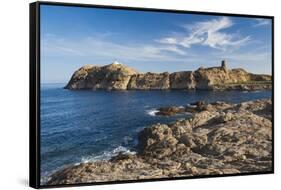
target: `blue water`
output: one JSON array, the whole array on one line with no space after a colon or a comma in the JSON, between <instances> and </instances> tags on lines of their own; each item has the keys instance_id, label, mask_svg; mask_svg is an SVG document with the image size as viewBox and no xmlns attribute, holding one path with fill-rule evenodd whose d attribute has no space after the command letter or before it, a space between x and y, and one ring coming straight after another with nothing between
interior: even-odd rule
<instances>
[{"instance_id":1,"label":"blue water","mask_svg":"<svg viewBox=\"0 0 281 190\"><path fill-rule=\"evenodd\" d=\"M41 84L41 175L43 177L64 166L70 164L92 160L107 159L119 151L135 151L135 147L137 143L137 135L140 130L147 126L157 123L168 123L180 118L188 117L188 115L180 115L172 117L157 116L153 116L153 110L161 106L176 105L185 105L199 100L203 100L207 102L222 101L237 103L239 102L263 98L271 98L271 91L260 91L252 92L230 91L217 92L211 91L82 91L72 91L63 89L64 84Z\"/></svg>"}]
</instances>

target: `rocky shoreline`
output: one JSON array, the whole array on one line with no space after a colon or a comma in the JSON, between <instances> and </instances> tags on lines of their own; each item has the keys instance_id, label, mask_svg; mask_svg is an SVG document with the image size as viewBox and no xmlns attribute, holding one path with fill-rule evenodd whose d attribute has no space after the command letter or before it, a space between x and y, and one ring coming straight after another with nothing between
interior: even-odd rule
<instances>
[{"instance_id":1,"label":"rocky shoreline","mask_svg":"<svg viewBox=\"0 0 281 190\"><path fill-rule=\"evenodd\" d=\"M241 68L233 69L229 69L226 64L226 61L222 61L221 66L217 67L204 68L202 67L194 71L183 71L170 73L166 72L162 73L153 73L149 72L145 73L140 73L135 70L117 62L115 62L109 65L102 66L86 65L75 71L65 88L71 90L88 89L95 90L99 89L112 90L181 90L190 90L267 90L272 88L271 75L253 74L248 72Z\"/></svg>"},{"instance_id":2,"label":"rocky shoreline","mask_svg":"<svg viewBox=\"0 0 281 190\"><path fill-rule=\"evenodd\" d=\"M187 119L181 119L169 124L157 124L144 128L139 134L138 152L134 155L121 153L107 161L100 161L84 163L67 167L52 174L47 182L47 185L68 184L111 181L132 180L188 176L234 174L254 172L261 172L272 171L272 103L271 99L263 99L261 100L251 101L238 104L232 104L224 102L217 102L209 104L202 102L198 102L192 105L184 107L173 107L159 108L159 115L169 116L175 114L184 112L188 112L193 115Z\"/></svg>"}]
</instances>

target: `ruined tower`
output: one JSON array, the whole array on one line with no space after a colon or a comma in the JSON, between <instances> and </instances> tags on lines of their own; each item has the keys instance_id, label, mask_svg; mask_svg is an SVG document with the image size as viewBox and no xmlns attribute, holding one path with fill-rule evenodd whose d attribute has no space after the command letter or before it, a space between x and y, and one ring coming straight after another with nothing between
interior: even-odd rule
<instances>
[{"instance_id":1,"label":"ruined tower","mask_svg":"<svg viewBox=\"0 0 281 190\"><path fill-rule=\"evenodd\" d=\"M226 60L222 60L221 64L221 68L225 70L226 72L227 70L227 61Z\"/></svg>"}]
</instances>

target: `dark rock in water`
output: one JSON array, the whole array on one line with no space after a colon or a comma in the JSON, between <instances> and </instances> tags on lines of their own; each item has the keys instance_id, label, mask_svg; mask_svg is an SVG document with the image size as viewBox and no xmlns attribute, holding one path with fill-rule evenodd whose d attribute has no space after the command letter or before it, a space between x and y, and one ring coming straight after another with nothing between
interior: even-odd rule
<instances>
[{"instance_id":1,"label":"dark rock in water","mask_svg":"<svg viewBox=\"0 0 281 190\"><path fill-rule=\"evenodd\" d=\"M205 110L197 110L191 118L179 120L168 125L164 124L156 124L143 129L139 135L139 140L138 151L136 155L130 155L122 153L112 158L108 161L101 161L82 163L76 166L69 166L52 174L47 185L84 183L123 180L130 180L160 178L186 176L211 175L216 175L272 171L272 123L271 119L272 109L272 103L270 99L245 102L238 104L230 104L222 102L217 102L210 104L204 104Z\"/></svg>"},{"instance_id":2,"label":"dark rock in water","mask_svg":"<svg viewBox=\"0 0 281 190\"><path fill-rule=\"evenodd\" d=\"M183 107L172 106L170 107L163 107L158 109L158 112L154 113L157 115L170 116L181 113L185 112L185 108Z\"/></svg>"},{"instance_id":3,"label":"dark rock in water","mask_svg":"<svg viewBox=\"0 0 281 190\"><path fill-rule=\"evenodd\" d=\"M271 89L272 86L271 81L272 80L270 75L262 75L249 73L242 69L228 69L224 60L220 67L205 68L201 67L195 71L183 71L171 73L166 72L162 73L153 73L149 72L145 73L140 73L129 67L120 63L116 62L109 65L102 66L86 65L75 71L65 88L73 90L80 89L90 89L97 90L95 89L118 90L165 90L169 89L186 90L256 90Z\"/></svg>"},{"instance_id":4,"label":"dark rock in water","mask_svg":"<svg viewBox=\"0 0 281 190\"><path fill-rule=\"evenodd\" d=\"M183 107L185 106L176 106L162 107L157 109L156 115L168 116L172 116L177 114L186 113L193 113L207 109L207 106L204 101L200 101L189 104L190 105Z\"/></svg>"},{"instance_id":5,"label":"dark rock in water","mask_svg":"<svg viewBox=\"0 0 281 190\"><path fill-rule=\"evenodd\" d=\"M205 103L204 101L196 101L198 102L190 103L190 105L198 106L202 106L206 104Z\"/></svg>"},{"instance_id":6,"label":"dark rock in water","mask_svg":"<svg viewBox=\"0 0 281 190\"><path fill-rule=\"evenodd\" d=\"M195 106L196 106L197 110L202 110L204 108L205 104L205 102L203 101L196 101L198 102L190 103L190 105Z\"/></svg>"}]
</instances>

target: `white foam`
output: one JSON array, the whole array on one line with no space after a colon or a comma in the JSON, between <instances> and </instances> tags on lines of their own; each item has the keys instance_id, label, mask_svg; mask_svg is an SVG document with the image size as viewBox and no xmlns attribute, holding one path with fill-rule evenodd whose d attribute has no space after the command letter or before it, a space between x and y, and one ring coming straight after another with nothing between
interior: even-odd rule
<instances>
[{"instance_id":1,"label":"white foam","mask_svg":"<svg viewBox=\"0 0 281 190\"><path fill-rule=\"evenodd\" d=\"M194 105L187 104L188 107L192 108L196 108L198 106Z\"/></svg>"},{"instance_id":2,"label":"white foam","mask_svg":"<svg viewBox=\"0 0 281 190\"><path fill-rule=\"evenodd\" d=\"M114 149L111 151L104 151L103 153L96 155L98 154L89 155L91 156L82 157L81 162L85 163L89 162L93 162L103 160L108 160L114 156L115 156L122 152L128 154L136 154L136 152L128 150L128 149L122 146L118 146L118 147Z\"/></svg>"},{"instance_id":3,"label":"white foam","mask_svg":"<svg viewBox=\"0 0 281 190\"><path fill-rule=\"evenodd\" d=\"M114 156L118 155L121 152L128 154L136 154L136 152L130 150L122 146L119 146L117 147L111 151L104 151L103 153L96 155L98 154L89 155L91 156L82 157L81 162L73 163L75 164L69 164L72 165L77 166L81 164L81 163L85 163L98 161L103 160L108 160ZM50 176L57 171L65 167L67 167L67 165L64 165L50 172L46 172L42 175L40 180L41 182L41 184L45 184L50 180Z\"/></svg>"},{"instance_id":4,"label":"white foam","mask_svg":"<svg viewBox=\"0 0 281 190\"><path fill-rule=\"evenodd\" d=\"M159 111L155 109L150 109L152 110L148 110L146 111L148 115L153 116L155 116L157 112L158 114Z\"/></svg>"}]
</instances>

